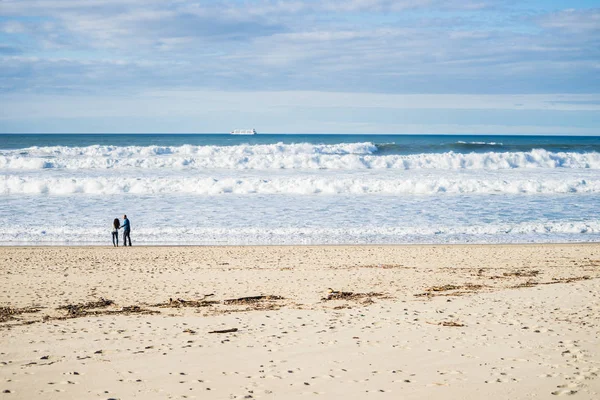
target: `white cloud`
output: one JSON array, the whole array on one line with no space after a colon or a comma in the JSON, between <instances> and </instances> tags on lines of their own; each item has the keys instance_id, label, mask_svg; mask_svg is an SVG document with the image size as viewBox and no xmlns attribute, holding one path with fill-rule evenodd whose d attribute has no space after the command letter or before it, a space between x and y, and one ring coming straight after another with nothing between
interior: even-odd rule
<instances>
[{"instance_id":1,"label":"white cloud","mask_svg":"<svg viewBox=\"0 0 600 400\"><path fill-rule=\"evenodd\" d=\"M600 9L583 10L570 9L550 14L544 16L539 19L539 22L542 27L563 30L573 32L596 32L600 31Z\"/></svg>"},{"instance_id":2,"label":"white cloud","mask_svg":"<svg viewBox=\"0 0 600 400\"><path fill-rule=\"evenodd\" d=\"M16 21L7 21L3 23L0 23L0 31L9 34L22 33L26 32L26 28L25 28L24 24L21 23Z\"/></svg>"},{"instance_id":3,"label":"white cloud","mask_svg":"<svg viewBox=\"0 0 600 400\"><path fill-rule=\"evenodd\" d=\"M537 27L531 19L521 18L522 26L487 23L495 18L503 21L509 18L511 1L371 0L322 1L304 0L211 1L73 0L10 0L2 2L2 14L35 17L16 21L6 21L0 26L12 40L10 48L0 45L0 88L7 92L59 93L66 91L92 93L99 96L110 94L126 95L136 93L145 88L242 91L287 91L417 93L458 93L492 94L497 93L598 92L598 34L591 30L597 23L598 11L571 10L539 17ZM496 5L506 5L502 12L492 8Z\"/></svg>"}]
</instances>

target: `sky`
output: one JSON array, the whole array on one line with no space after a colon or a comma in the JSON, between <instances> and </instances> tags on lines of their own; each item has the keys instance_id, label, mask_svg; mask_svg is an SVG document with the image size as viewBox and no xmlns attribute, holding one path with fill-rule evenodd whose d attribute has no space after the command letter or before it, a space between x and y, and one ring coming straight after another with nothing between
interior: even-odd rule
<instances>
[{"instance_id":1,"label":"sky","mask_svg":"<svg viewBox=\"0 0 600 400\"><path fill-rule=\"evenodd\" d=\"M376 133L600 135L600 0L286 0L228 0L204 1L182 0L0 0L0 133L223 133L235 129L254 128L263 133Z\"/></svg>"}]
</instances>

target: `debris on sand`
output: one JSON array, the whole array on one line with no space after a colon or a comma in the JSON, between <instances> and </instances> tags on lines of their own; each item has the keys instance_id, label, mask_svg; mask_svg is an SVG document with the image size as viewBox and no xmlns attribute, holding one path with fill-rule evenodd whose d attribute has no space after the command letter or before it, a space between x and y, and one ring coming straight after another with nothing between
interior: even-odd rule
<instances>
[{"instance_id":1,"label":"debris on sand","mask_svg":"<svg viewBox=\"0 0 600 400\"><path fill-rule=\"evenodd\" d=\"M415 294L414 297L425 297L430 298L436 296L461 296L466 294L470 294L485 288L487 286L478 284L467 283L463 285L455 285L449 284L438 286L433 286L425 289L425 292Z\"/></svg>"},{"instance_id":2,"label":"debris on sand","mask_svg":"<svg viewBox=\"0 0 600 400\"><path fill-rule=\"evenodd\" d=\"M490 276L489 279L504 279L516 277L516 278L525 277L532 278L537 276L541 273L540 272L539 270L525 270L521 269L519 270L515 270L507 272L505 272L501 275L498 275Z\"/></svg>"},{"instance_id":3,"label":"debris on sand","mask_svg":"<svg viewBox=\"0 0 600 400\"><path fill-rule=\"evenodd\" d=\"M447 285L438 286L434 286L427 289L425 290L430 291L437 292L455 290L462 288L459 286L447 284Z\"/></svg>"},{"instance_id":4,"label":"debris on sand","mask_svg":"<svg viewBox=\"0 0 600 400\"><path fill-rule=\"evenodd\" d=\"M386 269L415 269L415 267L403 266L405 265L399 264L372 264L368 265L358 266L361 268L367 268Z\"/></svg>"},{"instance_id":5,"label":"debris on sand","mask_svg":"<svg viewBox=\"0 0 600 400\"><path fill-rule=\"evenodd\" d=\"M532 287L538 285L539 283L535 281L529 280L528 281L510 287L513 288L519 288Z\"/></svg>"},{"instance_id":6,"label":"debris on sand","mask_svg":"<svg viewBox=\"0 0 600 400\"><path fill-rule=\"evenodd\" d=\"M152 305L153 307L168 308L193 307L205 307L221 303L219 301L209 300L205 300L208 296L213 296L213 294L205 295L203 299L197 300L185 300L180 298L174 299L169 297L169 301L164 303L160 303Z\"/></svg>"},{"instance_id":7,"label":"debris on sand","mask_svg":"<svg viewBox=\"0 0 600 400\"><path fill-rule=\"evenodd\" d=\"M323 301L338 300L357 300L367 298L376 297L380 297L384 295L382 293L372 292L365 293L349 292L339 291L329 288L327 297L321 299Z\"/></svg>"},{"instance_id":8,"label":"debris on sand","mask_svg":"<svg viewBox=\"0 0 600 400\"><path fill-rule=\"evenodd\" d=\"M125 306L120 309L112 310L107 310L104 308L114 305L114 301L102 298L99 301L76 304L70 304L56 308L62 311L67 311L67 316L53 318L45 315L43 321L67 319L90 316L96 316L122 314L126 315L135 314L157 314L160 312L142 308L139 305Z\"/></svg>"},{"instance_id":9,"label":"debris on sand","mask_svg":"<svg viewBox=\"0 0 600 400\"><path fill-rule=\"evenodd\" d=\"M551 281L543 282L537 282L529 280L527 282L512 286L511 288L515 288L532 287L538 285L547 285L563 283L568 283L591 279L591 277L587 275L583 276L577 277L557 278L553 278Z\"/></svg>"},{"instance_id":10,"label":"debris on sand","mask_svg":"<svg viewBox=\"0 0 600 400\"><path fill-rule=\"evenodd\" d=\"M591 279L591 277L587 275L584 276L577 277L561 278L552 278L552 282L545 282L541 284L569 283L583 280L587 280Z\"/></svg>"},{"instance_id":11,"label":"debris on sand","mask_svg":"<svg viewBox=\"0 0 600 400\"><path fill-rule=\"evenodd\" d=\"M432 322L426 321L426 323L432 325L436 325L450 327L462 327L466 326L465 324L455 321L446 321Z\"/></svg>"},{"instance_id":12,"label":"debris on sand","mask_svg":"<svg viewBox=\"0 0 600 400\"><path fill-rule=\"evenodd\" d=\"M437 325L449 327L464 327L465 325L459 322L453 321L442 321L435 324Z\"/></svg>"},{"instance_id":13,"label":"debris on sand","mask_svg":"<svg viewBox=\"0 0 600 400\"><path fill-rule=\"evenodd\" d=\"M217 330L212 331L208 332L211 334L216 333L230 333L237 332L238 330L238 328L229 328L231 329Z\"/></svg>"},{"instance_id":14,"label":"debris on sand","mask_svg":"<svg viewBox=\"0 0 600 400\"><path fill-rule=\"evenodd\" d=\"M119 310L109 311L105 311L104 314L126 314L124 315L133 314L142 314L146 315L157 314L161 314L159 313L161 312L142 308L140 306L134 305L132 306L126 306L121 308L123 309Z\"/></svg>"},{"instance_id":15,"label":"debris on sand","mask_svg":"<svg viewBox=\"0 0 600 400\"><path fill-rule=\"evenodd\" d=\"M244 297L232 299L228 299L223 302L226 305L236 305L251 304L263 301L283 300L284 298L282 296L270 295L259 295L261 296L256 296Z\"/></svg>"},{"instance_id":16,"label":"debris on sand","mask_svg":"<svg viewBox=\"0 0 600 400\"><path fill-rule=\"evenodd\" d=\"M537 276L540 272L539 270L515 270L517 271L505 272L503 274L504 277L533 277Z\"/></svg>"},{"instance_id":17,"label":"debris on sand","mask_svg":"<svg viewBox=\"0 0 600 400\"><path fill-rule=\"evenodd\" d=\"M98 301L85 303L75 304L70 304L58 307L57 310L63 310L68 312L69 316L74 316L85 315L88 313L87 310L100 308L104 308L114 304L114 301L102 298Z\"/></svg>"},{"instance_id":18,"label":"debris on sand","mask_svg":"<svg viewBox=\"0 0 600 400\"><path fill-rule=\"evenodd\" d=\"M16 319L15 316L27 313L35 313L39 312L42 308L34 307L17 308L5 307L0 307L0 322L6 322L11 320Z\"/></svg>"},{"instance_id":19,"label":"debris on sand","mask_svg":"<svg viewBox=\"0 0 600 400\"><path fill-rule=\"evenodd\" d=\"M429 299L434 296L431 292L422 292L420 293L414 294L415 297L425 297Z\"/></svg>"}]
</instances>

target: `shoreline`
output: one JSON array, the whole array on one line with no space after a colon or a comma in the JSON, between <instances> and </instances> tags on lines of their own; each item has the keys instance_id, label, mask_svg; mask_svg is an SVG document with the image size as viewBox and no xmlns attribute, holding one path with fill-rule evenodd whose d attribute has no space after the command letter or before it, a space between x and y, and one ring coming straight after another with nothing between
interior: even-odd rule
<instances>
[{"instance_id":1,"label":"shoreline","mask_svg":"<svg viewBox=\"0 0 600 400\"><path fill-rule=\"evenodd\" d=\"M277 248L302 247L300 248L312 247L316 248L323 247L346 247L350 248L355 247L438 247L442 246L455 247L484 247L489 246L493 247L510 246L553 246L558 245L563 246L576 245L574 246L596 245L600 245L600 239L599 241L565 242L546 242L524 243L519 242L509 243L504 243L500 242L496 243L399 243L391 244L387 243L379 244L375 243L343 244L205 244L142 244L131 246L132 247L147 248L250 248L254 247L263 248ZM92 249L97 248L110 248L115 247L110 244L24 244L4 244L0 243L0 249L13 248L68 248L73 249L88 248ZM120 245L118 247L130 247Z\"/></svg>"}]
</instances>

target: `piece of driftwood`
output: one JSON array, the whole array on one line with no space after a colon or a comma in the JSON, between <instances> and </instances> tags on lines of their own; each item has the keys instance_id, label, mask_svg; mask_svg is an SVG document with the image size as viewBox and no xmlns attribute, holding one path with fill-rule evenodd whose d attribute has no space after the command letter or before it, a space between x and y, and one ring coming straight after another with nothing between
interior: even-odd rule
<instances>
[{"instance_id":1,"label":"piece of driftwood","mask_svg":"<svg viewBox=\"0 0 600 400\"><path fill-rule=\"evenodd\" d=\"M238 328L229 328L231 329L217 330L211 331L208 333L230 333L237 332L238 330Z\"/></svg>"}]
</instances>

